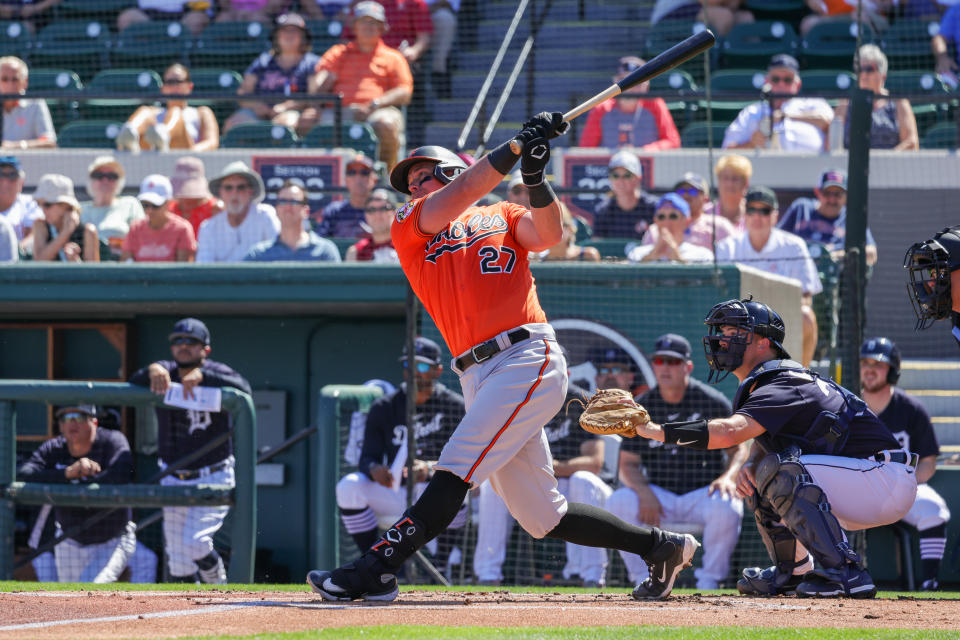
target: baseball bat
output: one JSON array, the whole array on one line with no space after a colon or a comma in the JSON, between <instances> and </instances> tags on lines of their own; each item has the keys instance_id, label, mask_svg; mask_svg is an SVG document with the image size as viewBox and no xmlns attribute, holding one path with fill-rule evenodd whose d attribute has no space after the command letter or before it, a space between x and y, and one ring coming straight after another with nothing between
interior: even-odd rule
<instances>
[{"instance_id":1,"label":"baseball bat","mask_svg":"<svg viewBox=\"0 0 960 640\"><path fill-rule=\"evenodd\" d=\"M563 121L568 122L588 111L599 104L629 89L664 73L712 47L716 41L716 37L708 28L687 38L664 51L616 83L564 114ZM514 139L510 143L510 150L518 156L523 150L523 141Z\"/></svg>"}]
</instances>

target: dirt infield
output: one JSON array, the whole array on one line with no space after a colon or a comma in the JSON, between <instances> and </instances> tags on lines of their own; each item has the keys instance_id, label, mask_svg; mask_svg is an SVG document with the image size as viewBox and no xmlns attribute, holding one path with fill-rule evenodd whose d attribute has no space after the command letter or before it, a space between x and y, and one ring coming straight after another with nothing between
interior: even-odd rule
<instances>
[{"instance_id":1,"label":"dirt infield","mask_svg":"<svg viewBox=\"0 0 960 640\"><path fill-rule=\"evenodd\" d=\"M615 625L841 627L960 629L960 600L897 599L864 601L846 600L814 600L785 597L761 599L732 596L675 595L665 602L635 602L626 592L586 594L528 594L503 591L457 592L402 591L397 601L385 604L327 603L310 593L221 591L192 592L25 592L0 594L0 640L114 638L150 638L207 635L241 635L352 626L407 624L463 626L576 626Z\"/></svg>"}]
</instances>

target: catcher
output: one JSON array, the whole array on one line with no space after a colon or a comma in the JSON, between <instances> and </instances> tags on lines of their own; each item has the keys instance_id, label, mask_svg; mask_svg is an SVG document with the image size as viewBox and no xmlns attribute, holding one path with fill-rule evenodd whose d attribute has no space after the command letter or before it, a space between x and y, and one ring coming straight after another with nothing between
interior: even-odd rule
<instances>
[{"instance_id":1,"label":"catcher","mask_svg":"<svg viewBox=\"0 0 960 640\"><path fill-rule=\"evenodd\" d=\"M604 433L616 432L699 449L727 448L754 438L750 459L737 476L737 492L753 515L774 567L744 569L737 588L744 595L762 596L794 593L805 596L871 598L876 594L876 585L847 541L846 532L889 524L901 519L911 508L916 494L916 455L903 450L888 428L851 392L792 361L782 345L786 330L782 318L767 305L749 299L725 301L714 306L704 319L711 331L703 340L711 379L718 382L732 372L741 382L733 402L734 414L728 418L657 424L626 393L608 389L595 394L580 420L586 430ZM822 568L814 572L814 558Z\"/></svg>"},{"instance_id":2,"label":"catcher","mask_svg":"<svg viewBox=\"0 0 960 640\"><path fill-rule=\"evenodd\" d=\"M927 241L916 243L907 250L904 260L904 268L908 270L909 277L908 288L917 318L916 330L929 328L934 322L950 317L952 325L952 335L960 344L960 225L943 229Z\"/></svg>"}]
</instances>

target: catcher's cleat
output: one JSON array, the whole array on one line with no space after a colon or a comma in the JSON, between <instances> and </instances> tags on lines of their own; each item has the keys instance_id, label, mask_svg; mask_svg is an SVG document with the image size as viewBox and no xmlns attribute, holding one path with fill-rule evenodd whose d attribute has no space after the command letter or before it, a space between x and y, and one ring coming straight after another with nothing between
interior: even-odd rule
<instances>
[{"instance_id":1,"label":"catcher's cleat","mask_svg":"<svg viewBox=\"0 0 960 640\"><path fill-rule=\"evenodd\" d=\"M853 564L849 564L839 569L824 569L811 572L805 575L803 580L796 588L797 595L804 597L847 597L859 599L866 599L875 597L877 589L869 573L865 570Z\"/></svg>"},{"instance_id":2,"label":"catcher's cleat","mask_svg":"<svg viewBox=\"0 0 960 640\"><path fill-rule=\"evenodd\" d=\"M744 569L741 577L737 583L737 589L742 595L753 596L796 595L796 588L804 579L804 575L793 575L785 576L779 573L774 565L767 568L753 567Z\"/></svg>"},{"instance_id":3,"label":"catcher's cleat","mask_svg":"<svg viewBox=\"0 0 960 640\"><path fill-rule=\"evenodd\" d=\"M353 562L332 571L313 570L308 573L306 580L314 592L320 594L325 600L336 601L369 600L374 601L392 601L397 597L399 589L395 574L378 571L379 563L374 555L368 553Z\"/></svg>"},{"instance_id":4,"label":"catcher's cleat","mask_svg":"<svg viewBox=\"0 0 960 640\"><path fill-rule=\"evenodd\" d=\"M664 538L646 557L649 574L648 578L635 587L631 595L636 600L663 599L669 596L672 590L676 577L683 568L691 566L693 556L700 545L691 534L675 534L664 532Z\"/></svg>"}]
</instances>

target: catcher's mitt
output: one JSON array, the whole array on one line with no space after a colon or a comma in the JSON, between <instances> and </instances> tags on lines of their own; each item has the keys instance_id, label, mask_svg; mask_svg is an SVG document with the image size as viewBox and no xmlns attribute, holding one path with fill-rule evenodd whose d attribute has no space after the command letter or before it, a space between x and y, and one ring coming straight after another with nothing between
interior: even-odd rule
<instances>
[{"instance_id":1,"label":"catcher's mitt","mask_svg":"<svg viewBox=\"0 0 960 640\"><path fill-rule=\"evenodd\" d=\"M618 434L632 436L636 435L635 427L647 424L650 420L649 414L643 406L635 402L631 394L627 391L619 389L603 389L596 391L587 403L579 421L582 428L589 432L603 435L612 434Z\"/></svg>"}]
</instances>

